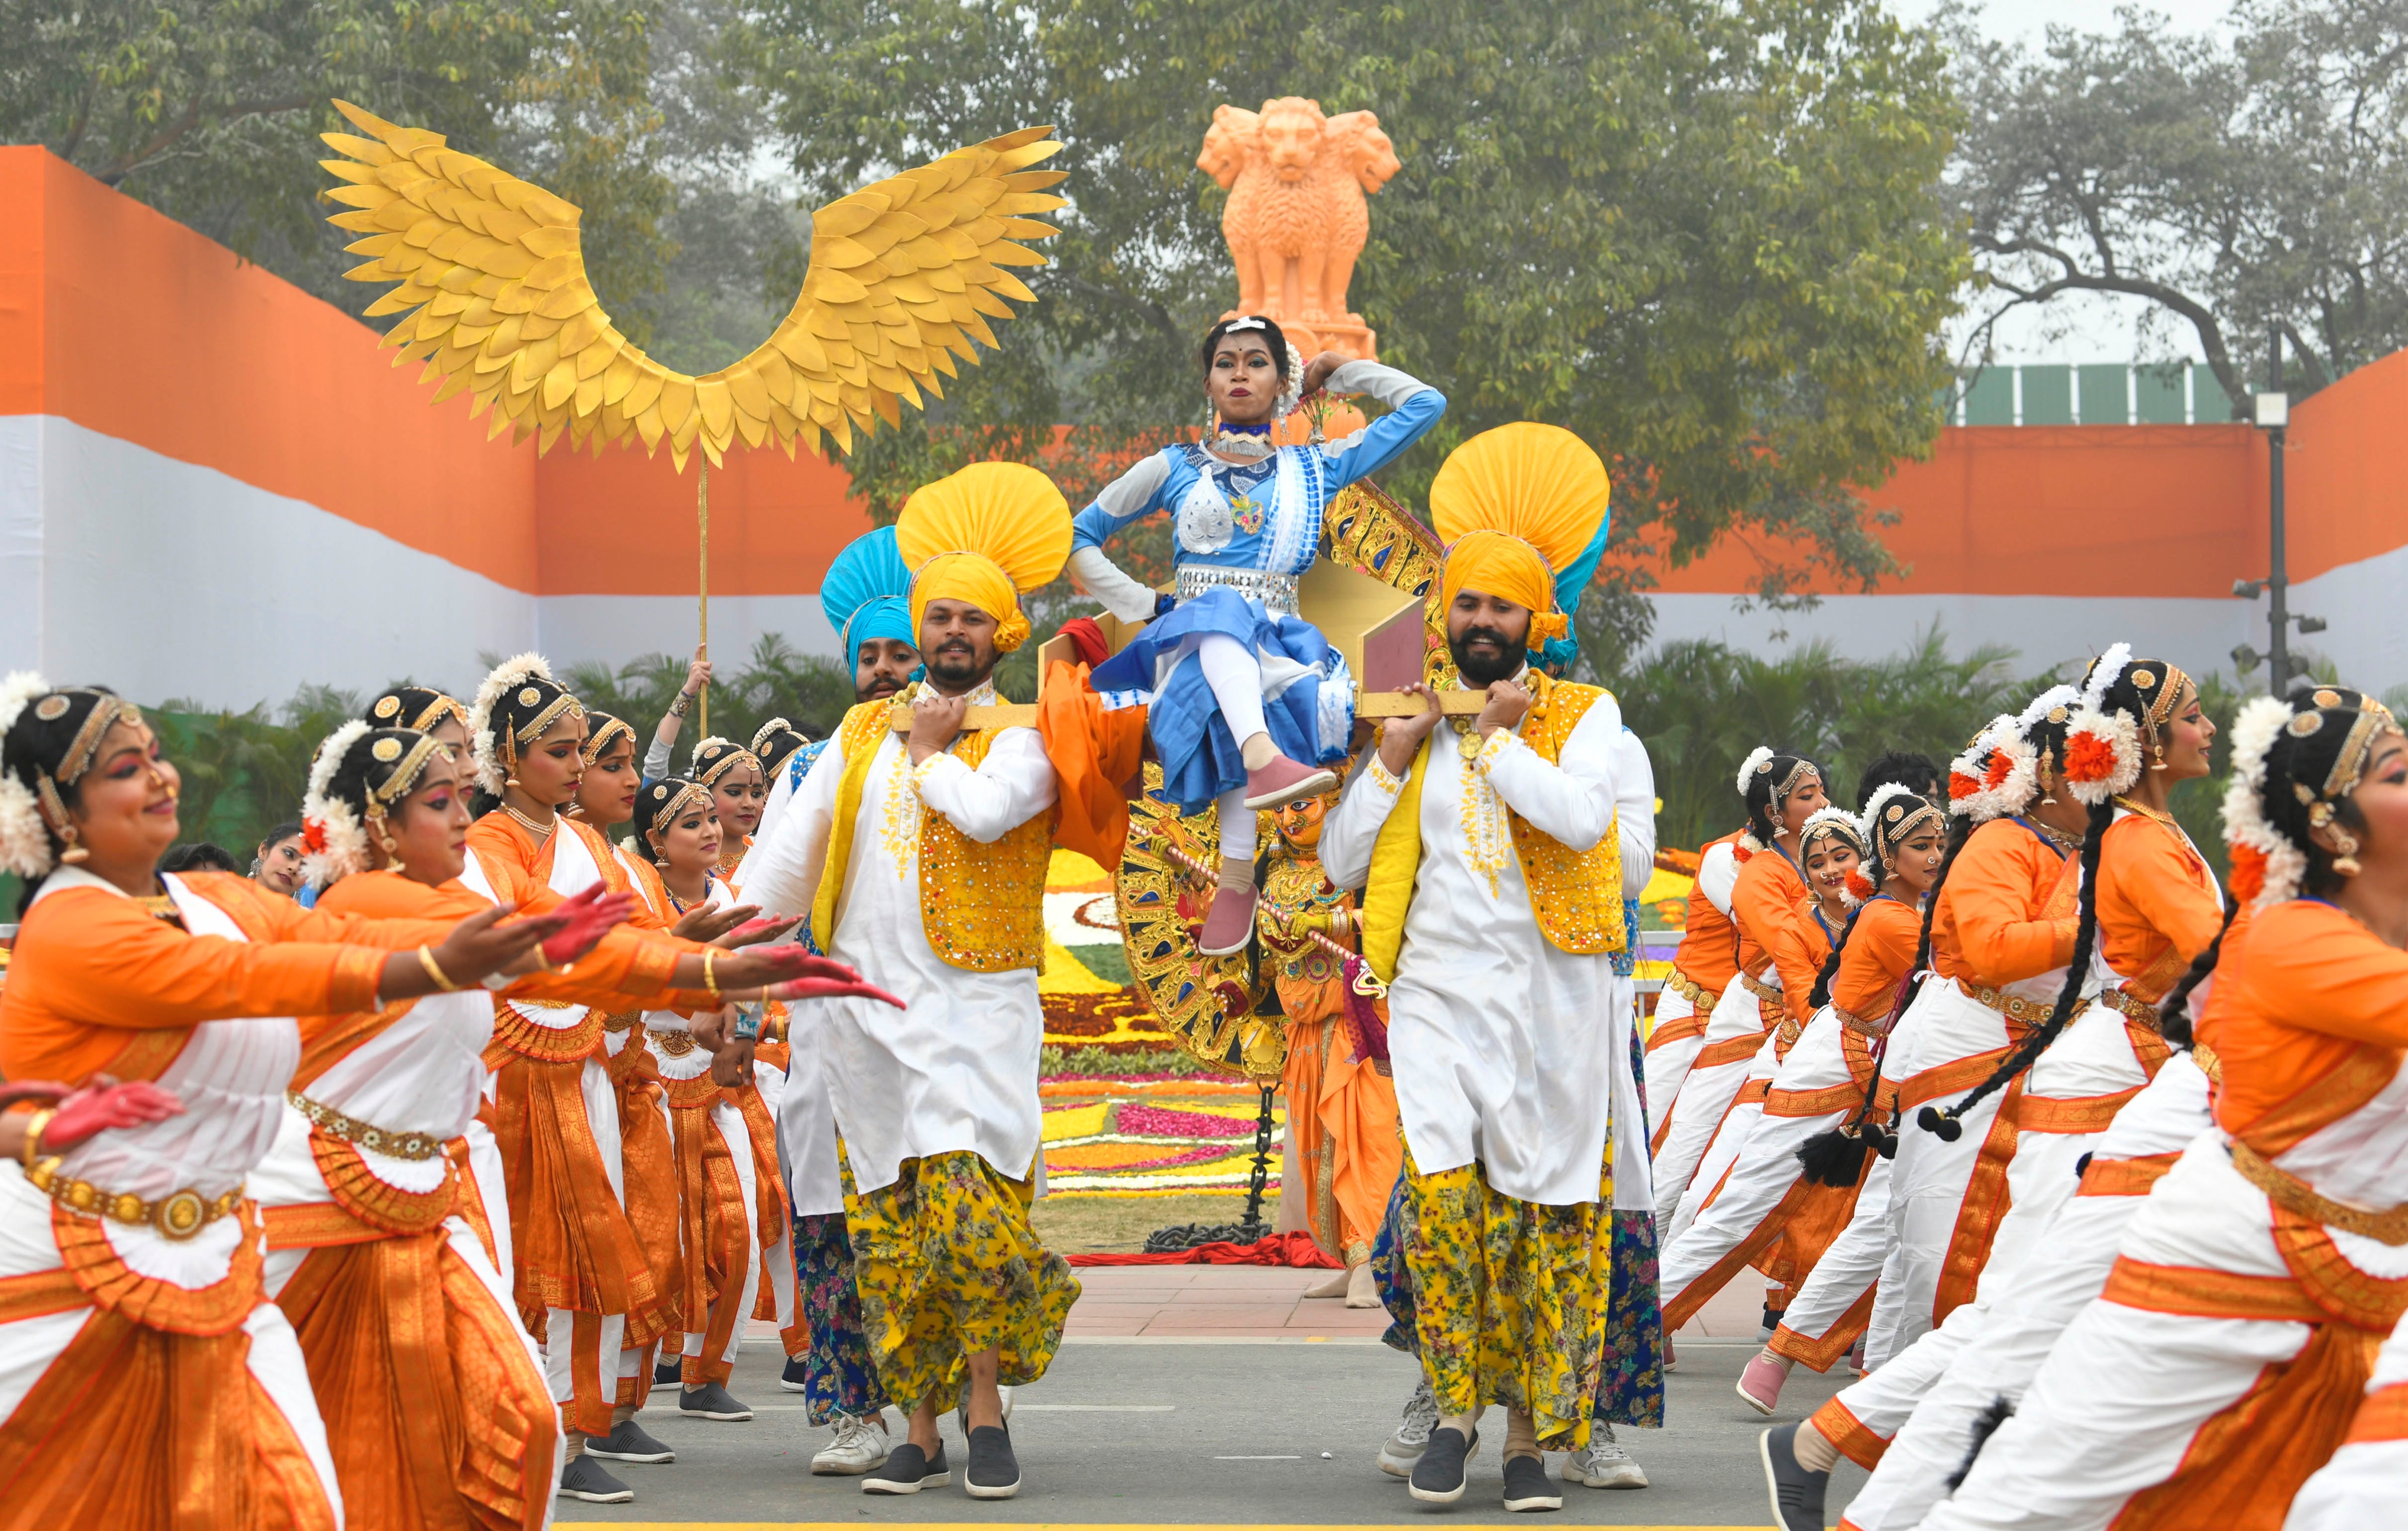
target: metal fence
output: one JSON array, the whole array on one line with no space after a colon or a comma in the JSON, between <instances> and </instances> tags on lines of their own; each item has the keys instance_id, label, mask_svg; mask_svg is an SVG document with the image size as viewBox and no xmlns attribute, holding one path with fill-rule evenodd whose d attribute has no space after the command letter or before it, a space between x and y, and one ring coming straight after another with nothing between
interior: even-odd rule
<instances>
[{"instance_id":1,"label":"metal fence","mask_svg":"<svg viewBox=\"0 0 2408 1531\"><path fill-rule=\"evenodd\" d=\"M1992 366L1971 370L1942 403L1949 422L1962 425L2195 424L2227 423L2233 420L2231 402L2205 364L2167 364Z\"/></svg>"}]
</instances>

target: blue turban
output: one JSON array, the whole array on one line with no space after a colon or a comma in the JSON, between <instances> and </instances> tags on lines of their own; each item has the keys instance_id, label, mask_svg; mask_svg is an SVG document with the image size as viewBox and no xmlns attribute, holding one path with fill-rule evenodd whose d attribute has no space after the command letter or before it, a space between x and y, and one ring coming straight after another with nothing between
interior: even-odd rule
<instances>
[{"instance_id":1,"label":"blue turban","mask_svg":"<svg viewBox=\"0 0 2408 1531\"><path fill-rule=\"evenodd\" d=\"M820 599L824 618L837 634L845 662L850 664L862 643L885 637L917 647L909 607L912 575L898 551L895 527L881 527L849 544L834 560L823 581Z\"/></svg>"},{"instance_id":2,"label":"blue turban","mask_svg":"<svg viewBox=\"0 0 2408 1531\"><path fill-rule=\"evenodd\" d=\"M1584 550L1555 575L1554 587L1556 608L1576 619L1580 600L1593 579L1610 534L1611 519L1610 511ZM1580 655L1576 623L1564 636L1548 640L1535 659L1540 667L1557 677L1568 675Z\"/></svg>"}]
</instances>

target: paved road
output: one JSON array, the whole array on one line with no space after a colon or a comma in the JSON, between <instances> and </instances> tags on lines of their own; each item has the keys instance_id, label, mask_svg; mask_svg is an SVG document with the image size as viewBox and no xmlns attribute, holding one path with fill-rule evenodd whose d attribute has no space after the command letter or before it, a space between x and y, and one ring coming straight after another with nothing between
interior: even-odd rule
<instances>
[{"instance_id":1,"label":"paved road","mask_svg":"<svg viewBox=\"0 0 2408 1531\"><path fill-rule=\"evenodd\" d=\"M993 1523L1323 1524L1501 1521L1498 1455L1486 1444L1473 1463L1470 1493L1450 1512L1419 1506L1373 1462L1415 1381L1411 1361L1374 1343L1093 1338L1068 1342L1046 1380L1020 1393L1012 1427L1025 1486L1013 1501L976 1502L954 1488L898 1498L862 1495L854 1480L811 1477L807 1460L829 1434L807 1425L799 1399L778 1389L775 1342L747 1341L733 1390L757 1410L750 1424L682 1420L666 1392L646 1413L645 1426L681 1453L675 1466L615 1467L639 1495L630 1507L560 1506L560 1519L659 1524ZM1766 1526L1770 1519L1755 1451L1761 1422L1731 1391L1753 1343L1684 1339L1670 1392L1667 1429L1623 1433L1655 1485L1634 1493L1570 1488L1558 1523L1667 1526ZM1781 1419L1802 1418L1842 1381L1800 1372L1788 1388ZM1844 1463L1833 1495L1834 1515L1863 1477ZM947 1420L950 1458L963 1451L955 1421Z\"/></svg>"}]
</instances>

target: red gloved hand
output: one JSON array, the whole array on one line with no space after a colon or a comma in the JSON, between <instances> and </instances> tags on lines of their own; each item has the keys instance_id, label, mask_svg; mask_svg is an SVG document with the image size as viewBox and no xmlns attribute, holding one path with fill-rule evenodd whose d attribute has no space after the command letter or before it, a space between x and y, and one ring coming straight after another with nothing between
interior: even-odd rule
<instances>
[{"instance_id":1,"label":"red gloved hand","mask_svg":"<svg viewBox=\"0 0 2408 1531\"><path fill-rule=\"evenodd\" d=\"M602 884L595 883L564 902L551 912L553 917L566 916L562 928L540 943L545 963L553 967L565 966L588 952L609 930L628 919L635 902L632 894L606 894Z\"/></svg>"},{"instance_id":2,"label":"red gloved hand","mask_svg":"<svg viewBox=\"0 0 2408 1531\"><path fill-rule=\"evenodd\" d=\"M750 945L783 933L800 923L796 917L770 916L747 921L727 933L715 944L730 949Z\"/></svg>"},{"instance_id":3,"label":"red gloved hand","mask_svg":"<svg viewBox=\"0 0 2408 1531\"><path fill-rule=\"evenodd\" d=\"M876 1000L896 1009L905 1008L903 1002L885 990L857 980L805 978L775 985L767 990L770 999L785 1002L806 999L857 997Z\"/></svg>"},{"instance_id":4,"label":"red gloved hand","mask_svg":"<svg viewBox=\"0 0 2408 1531\"><path fill-rule=\"evenodd\" d=\"M146 1080L116 1081L106 1076L95 1076L93 1082L66 1095L43 1131L37 1150L45 1153L60 1153L106 1130L124 1128L161 1121L183 1113L183 1105L174 1094Z\"/></svg>"}]
</instances>

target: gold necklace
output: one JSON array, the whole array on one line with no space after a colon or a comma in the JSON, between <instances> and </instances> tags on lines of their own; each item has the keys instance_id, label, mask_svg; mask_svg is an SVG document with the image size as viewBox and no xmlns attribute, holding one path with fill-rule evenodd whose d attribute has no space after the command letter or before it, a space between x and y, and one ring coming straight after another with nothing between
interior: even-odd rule
<instances>
[{"instance_id":1,"label":"gold necklace","mask_svg":"<svg viewBox=\"0 0 2408 1531\"><path fill-rule=\"evenodd\" d=\"M552 823L540 823L519 811L505 801L500 804L501 809L540 843L552 834L557 825L557 818Z\"/></svg>"},{"instance_id":2,"label":"gold necklace","mask_svg":"<svg viewBox=\"0 0 2408 1531\"><path fill-rule=\"evenodd\" d=\"M2128 796L2118 794L2112 798L2114 804L2167 827L2179 829L2179 825L2171 814L2143 805Z\"/></svg>"}]
</instances>

